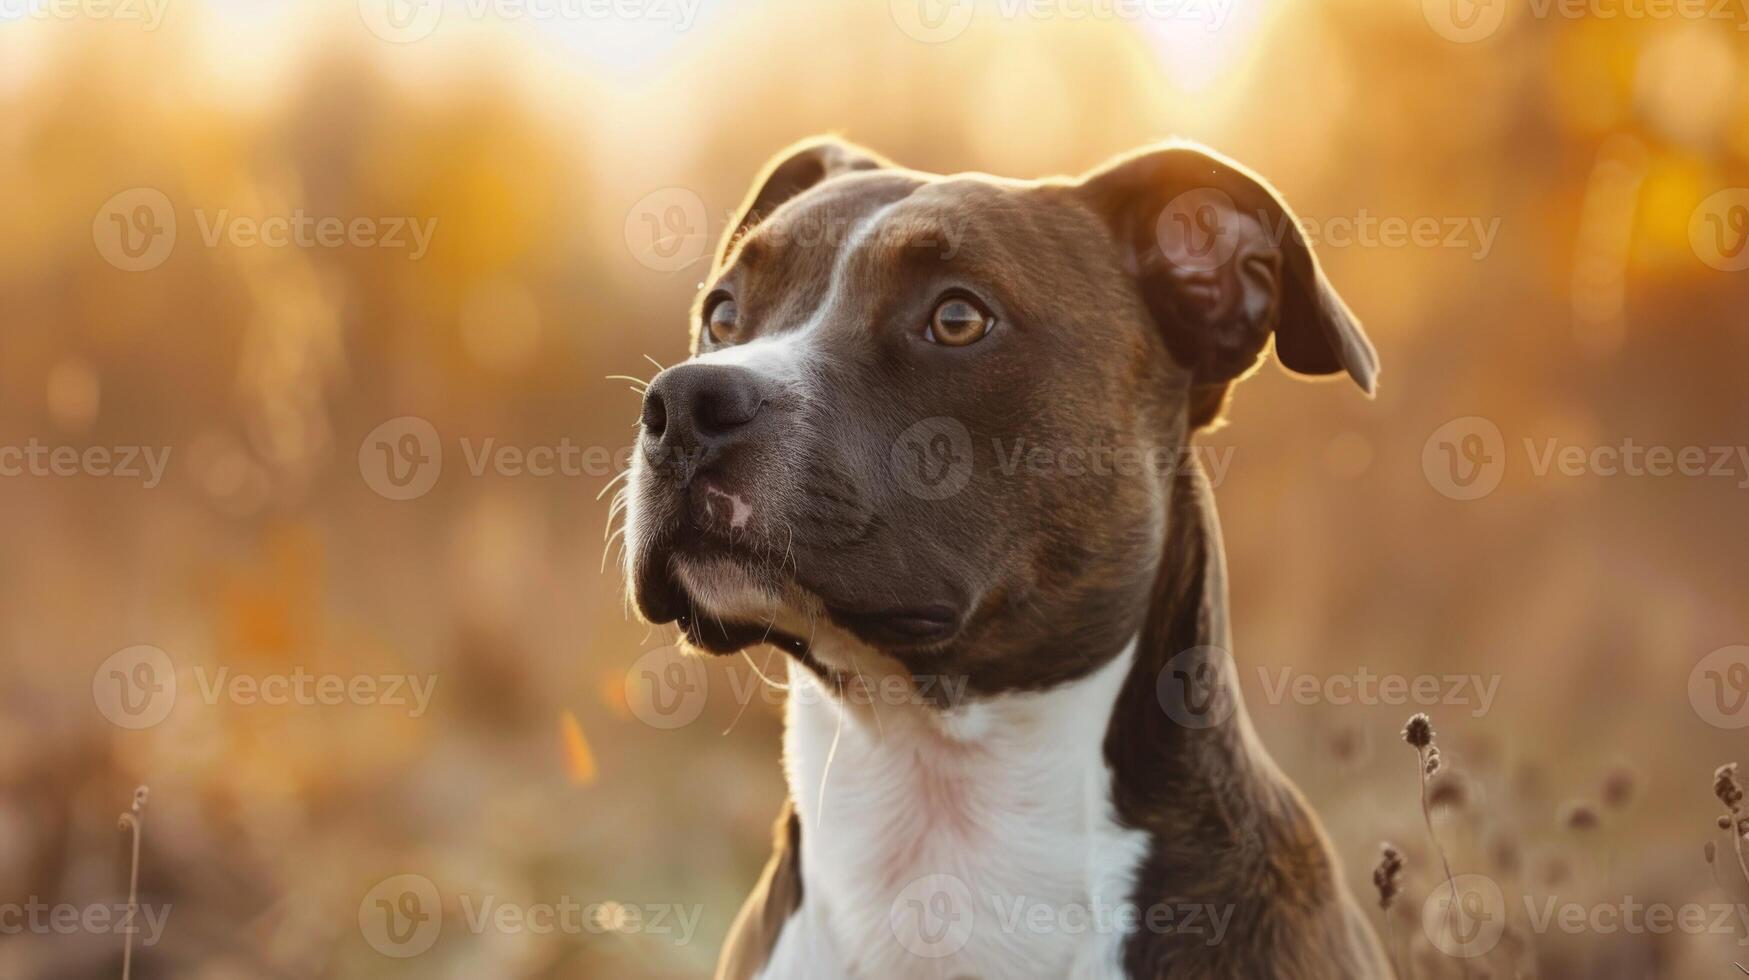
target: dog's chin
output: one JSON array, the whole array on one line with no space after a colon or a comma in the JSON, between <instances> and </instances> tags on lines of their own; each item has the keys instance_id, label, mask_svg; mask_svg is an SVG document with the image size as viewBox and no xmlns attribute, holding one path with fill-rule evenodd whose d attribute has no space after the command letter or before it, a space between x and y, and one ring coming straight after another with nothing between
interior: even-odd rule
<instances>
[{"instance_id":1,"label":"dog's chin","mask_svg":"<svg viewBox=\"0 0 1749 980\"><path fill-rule=\"evenodd\" d=\"M810 662L836 669L850 669L849 656L924 654L953 640L963 624L957 609L943 603L865 610L815 594L789 578L776 576L767 566L729 554L676 554L661 563L662 575L645 575L638 599L645 616L655 622L675 622L691 646L715 654L730 654L767 642Z\"/></svg>"},{"instance_id":2,"label":"dog's chin","mask_svg":"<svg viewBox=\"0 0 1749 980\"><path fill-rule=\"evenodd\" d=\"M687 643L700 650L718 655L730 654L767 642L796 654L805 653L810 620L819 617L820 604L790 583L782 581L748 561L729 554L696 554L676 553L655 561L636 576L635 598L642 614L653 623L677 623Z\"/></svg>"}]
</instances>

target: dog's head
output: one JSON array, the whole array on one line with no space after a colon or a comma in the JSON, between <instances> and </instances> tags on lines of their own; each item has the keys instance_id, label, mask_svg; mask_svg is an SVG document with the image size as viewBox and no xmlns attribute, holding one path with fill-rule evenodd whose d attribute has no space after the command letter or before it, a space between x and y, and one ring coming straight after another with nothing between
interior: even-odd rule
<instances>
[{"instance_id":1,"label":"dog's head","mask_svg":"<svg viewBox=\"0 0 1749 980\"><path fill-rule=\"evenodd\" d=\"M679 622L694 645L724 653L770 639L828 670L843 643L888 655L913 672L968 677L980 691L1038 687L1085 673L1119 650L1139 626L1165 539L1169 487L1195 432L1219 418L1230 386L1257 366L1271 345L1284 366L1303 375L1348 374L1370 394L1378 371L1374 351L1321 272L1290 213L1266 183L1232 162L1191 146L1169 145L1126 156L1081 179L1016 182L979 175L933 176L895 167L861 148L820 140L781 153L761 177L726 237L694 309L691 359L658 373L646 393L627 501L627 572L639 611L653 623Z\"/></svg>"}]
</instances>

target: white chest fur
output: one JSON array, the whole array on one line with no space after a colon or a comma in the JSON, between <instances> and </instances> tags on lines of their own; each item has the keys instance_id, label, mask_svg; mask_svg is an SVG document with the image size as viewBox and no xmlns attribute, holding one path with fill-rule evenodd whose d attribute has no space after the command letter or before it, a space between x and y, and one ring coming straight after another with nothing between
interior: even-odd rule
<instances>
[{"instance_id":1,"label":"white chest fur","mask_svg":"<svg viewBox=\"0 0 1749 980\"><path fill-rule=\"evenodd\" d=\"M892 702L890 686L850 706L826 695L821 681L805 668L792 666L785 746L786 770L802 827L803 904L784 930L763 976L770 978L974 978L1071 977L1083 980L1118 977L1124 922L1116 913L1128 899L1136 867L1147 849L1144 836L1114 823L1103 745L1113 704L1134 656L1134 644L1113 662L1080 681L1041 693L1010 695L964 703L948 710Z\"/></svg>"}]
</instances>

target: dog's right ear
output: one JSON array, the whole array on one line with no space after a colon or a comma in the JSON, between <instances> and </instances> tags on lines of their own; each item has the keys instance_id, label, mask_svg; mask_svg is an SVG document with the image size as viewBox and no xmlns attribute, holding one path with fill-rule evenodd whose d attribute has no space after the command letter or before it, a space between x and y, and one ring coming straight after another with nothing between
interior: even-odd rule
<instances>
[{"instance_id":1,"label":"dog's right ear","mask_svg":"<svg viewBox=\"0 0 1749 980\"><path fill-rule=\"evenodd\" d=\"M1377 355L1357 320L1324 275L1292 212L1268 183L1239 164L1197 145L1173 142L1122 157L1085 178L1078 189L1109 226L1146 303L1175 358L1193 374L1191 426L1199 428L1217 421L1231 385L1255 369L1271 344L1279 362L1294 373L1311 376L1348 375L1368 395L1374 392L1379 368Z\"/></svg>"},{"instance_id":2,"label":"dog's right ear","mask_svg":"<svg viewBox=\"0 0 1749 980\"><path fill-rule=\"evenodd\" d=\"M786 201L821 182L843 173L884 168L891 164L870 150L830 137L815 137L795 144L776 154L765 166L720 244L717 256L719 265L725 260L738 240Z\"/></svg>"}]
</instances>

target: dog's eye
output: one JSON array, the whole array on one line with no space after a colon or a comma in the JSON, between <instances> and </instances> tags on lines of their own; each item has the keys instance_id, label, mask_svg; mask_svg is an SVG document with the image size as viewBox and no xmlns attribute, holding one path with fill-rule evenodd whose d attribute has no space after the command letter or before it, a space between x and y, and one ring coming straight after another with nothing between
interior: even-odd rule
<instances>
[{"instance_id":1,"label":"dog's eye","mask_svg":"<svg viewBox=\"0 0 1749 980\"><path fill-rule=\"evenodd\" d=\"M925 339L938 344L957 347L969 345L979 340L988 333L995 323L993 315L965 297L953 296L941 301L935 309L925 333Z\"/></svg>"},{"instance_id":2,"label":"dog's eye","mask_svg":"<svg viewBox=\"0 0 1749 980\"><path fill-rule=\"evenodd\" d=\"M712 338L718 342L727 342L732 339L736 331L738 314L737 305L733 299L723 296L710 301L705 312L705 322Z\"/></svg>"}]
</instances>

